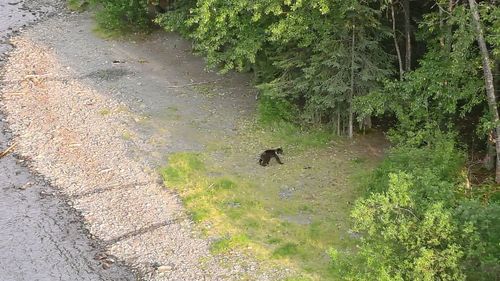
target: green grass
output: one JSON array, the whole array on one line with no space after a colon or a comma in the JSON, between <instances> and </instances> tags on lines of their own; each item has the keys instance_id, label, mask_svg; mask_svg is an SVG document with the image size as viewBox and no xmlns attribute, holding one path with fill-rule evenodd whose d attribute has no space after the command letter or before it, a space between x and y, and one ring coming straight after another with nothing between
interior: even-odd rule
<instances>
[{"instance_id":1,"label":"green grass","mask_svg":"<svg viewBox=\"0 0 500 281\"><path fill-rule=\"evenodd\" d=\"M275 257L280 257L293 256L298 254L298 245L294 243L289 243L289 242L282 245L273 251L272 256Z\"/></svg>"},{"instance_id":2,"label":"green grass","mask_svg":"<svg viewBox=\"0 0 500 281\"><path fill-rule=\"evenodd\" d=\"M122 31L118 30L112 30L104 28L103 27L98 25L92 29L92 32L97 36L104 39L111 39L118 38L124 35L124 34Z\"/></svg>"},{"instance_id":3,"label":"green grass","mask_svg":"<svg viewBox=\"0 0 500 281\"><path fill-rule=\"evenodd\" d=\"M239 235L235 235L219 239L213 243L212 242L211 249L210 249L212 253L217 254L224 253L230 251L230 250L238 247L242 247L248 245L250 240L246 235L242 234Z\"/></svg>"},{"instance_id":4,"label":"green grass","mask_svg":"<svg viewBox=\"0 0 500 281\"><path fill-rule=\"evenodd\" d=\"M252 131L255 138L273 139L278 140L285 145L293 146L294 149L304 149L318 147L325 147L333 140L337 138L334 132L326 126L318 126L314 127L308 126L307 129L300 125L300 111L295 105L283 99L270 97L271 96L261 95L258 105L258 115L255 121L252 125Z\"/></svg>"},{"instance_id":5,"label":"green grass","mask_svg":"<svg viewBox=\"0 0 500 281\"><path fill-rule=\"evenodd\" d=\"M67 0L67 7L72 11L78 12L82 12L86 10L89 4L89 1L81 0Z\"/></svg>"},{"instance_id":6,"label":"green grass","mask_svg":"<svg viewBox=\"0 0 500 281\"><path fill-rule=\"evenodd\" d=\"M349 211L360 190L354 182L365 177L378 160L349 151L349 144L338 139L332 139L330 134L323 132L299 132L286 128L269 131L258 124L252 123L246 125L237 135L209 145L210 149L203 153L178 153L170 155L167 166L161 169L165 185L176 190L182 198L187 209L202 231L213 240L211 251L216 254L224 253L235 249L249 253L270 266L281 265L295 269L299 274L288 280L327 280L332 278L330 259L327 254L328 248L353 249L355 241L349 237ZM272 161L270 167L262 167L257 164L258 151L266 144L281 145L285 148L284 165L278 165ZM292 190L290 195L283 197L287 190Z\"/></svg>"},{"instance_id":7,"label":"green grass","mask_svg":"<svg viewBox=\"0 0 500 281\"><path fill-rule=\"evenodd\" d=\"M281 140L285 145L292 145L298 148L305 148L324 147L328 145L332 139L336 138L333 133L325 129L307 130L300 128L299 126L284 122L276 123L272 125L268 125L260 126L257 128L264 132L270 130L273 132L270 137Z\"/></svg>"}]
</instances>

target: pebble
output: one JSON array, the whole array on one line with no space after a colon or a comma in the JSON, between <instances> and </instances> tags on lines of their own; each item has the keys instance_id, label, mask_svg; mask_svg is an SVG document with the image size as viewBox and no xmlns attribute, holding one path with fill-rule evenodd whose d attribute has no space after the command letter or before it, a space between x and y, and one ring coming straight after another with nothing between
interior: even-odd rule
<instances>
[{"instance_id":1,"label":"pebble","mask_svg":"<svg viewBox=\"0 0 500 281\"><path fill-rule=\"evenodd\" d=\"M172 267L168 265L161 265L163 266L159 266L157 270L158 272L163 273L169 271L173 270L172 269Z\"/></svg>"}]
</instances>

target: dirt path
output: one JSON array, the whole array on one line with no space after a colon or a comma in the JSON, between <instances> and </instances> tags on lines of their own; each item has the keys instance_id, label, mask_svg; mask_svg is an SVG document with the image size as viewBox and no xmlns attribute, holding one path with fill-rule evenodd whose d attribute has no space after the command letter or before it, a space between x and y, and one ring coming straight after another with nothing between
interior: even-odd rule
<instances>
[{"instance_id":1,"label":"dirt path","mask_svg":"<svg viewBox=\"0 0 500 281\"><path fill-rule=\"evenodd\" d=\"M238 119L253 111L255 98L244 75L229 75L222 78L213 73L204 72L202 60L192 55L188 43L175 36L159 32L141 41L109 41L97 38L92 32L93 24L89 14L59 16L34 27L12 40L15 47L6 65L1 93L3 110L7 113L7 119L18 143L17 151L31 160L32 168L43 175L67 197L81 214L90 233L104 243L106 252L138 269L147 280L236 280L244 277L253 280L276 280L283 276L279 270L263 270L256 262L237 253L215 256L210 254L209 243L196 231L176 196L163 188L155 169L166 161L164 154L177 151L201 150L209 142L234 133Z\"/></svg>"}]
</instances>

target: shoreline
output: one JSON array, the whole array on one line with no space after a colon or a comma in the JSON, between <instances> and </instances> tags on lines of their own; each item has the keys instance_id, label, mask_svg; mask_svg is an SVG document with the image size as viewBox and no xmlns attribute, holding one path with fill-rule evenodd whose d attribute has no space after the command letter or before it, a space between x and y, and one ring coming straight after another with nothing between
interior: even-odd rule
<instances>
[{"instance_id":1,"label":"shoreline","mask_svg":"<svg viewBox=\"0 0 500 281\"><path fill-rule=\"evenodd\" d=\"M0 205L3 210L0 219L4 224L0 236L4 242L1 245L8 257L1 257L0 269L4 278L14 278L18 280L31 280L35 278L58 278L76 280L139 280L138 276L132 269L112 256L102 257L102 242L91 236L85 226L82 215L72 207L71 202L42 175L33 169L30 159L21 155L15 149L0 159L2 198ZM11 39L56 15L63 13L61 4L56 1L42 1L43 3L28 1L25 2L7 2L9 18L18 17L9 21L3 22L1 35L3 43L0 65L0 71L2 79L5 65L9 59L9 52L14 52L13 46L9 43ZM0 151L6 149L15 139L2 106L0 114ZM3 105L3 96L0 101ZM17 15L14 11L19 11Z\"/></svg>"}]
</instances>

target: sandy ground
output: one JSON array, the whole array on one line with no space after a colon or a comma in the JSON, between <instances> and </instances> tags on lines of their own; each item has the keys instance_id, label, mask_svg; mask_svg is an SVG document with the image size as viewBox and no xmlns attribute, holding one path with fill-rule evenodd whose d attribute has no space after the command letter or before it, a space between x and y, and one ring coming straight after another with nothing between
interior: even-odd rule
<instances>
[{"instance_id":1,"label":"sandy ground","mask_svg":"<svg viewBox=\"0 0 500 281\"><path fill-rule=\"evenodd\" d=\"M81 215L90 234L103 243L105 252L136 268L146 280L237 280L243 278L251 280L278 280L284 276L282 270L261 268L258 263L237 253L221 256L210 255L209 242L200 235L186 214L176 195L163 188L155 169L166 161L164 154L179 151L202 150L207 142L235 133L237 121L253 111L255 99L247 78L243 75L230 75L222 77L205 71L203 61L191 54L190 44L175 35L158 32L146 38L116 41L100 39L92 33L93 24L89 14L63 14L27 30L11 40L15 48L10 54L4 70L1 91L1 107L18 144L16 152L28 159L32 169L41 174L64 195Z\"/></svg>"}]
</instances>

